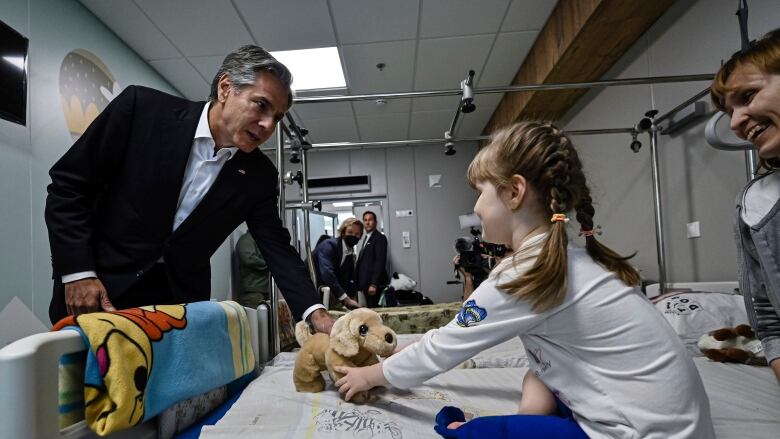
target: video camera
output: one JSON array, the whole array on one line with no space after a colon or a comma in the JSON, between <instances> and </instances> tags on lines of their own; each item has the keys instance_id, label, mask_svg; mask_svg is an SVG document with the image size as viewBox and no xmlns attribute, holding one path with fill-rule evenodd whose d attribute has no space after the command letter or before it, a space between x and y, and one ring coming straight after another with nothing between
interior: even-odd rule
<instances>
[{"instance_id":1,"label":"video camera","mask_svg":"<svg viewBox=\"0 0 780 439\"><path fill-rule=\"evenodd\" d=\"M482 282L493 267L492 265L493 259L483 257L483 255L494 257L503 257L507 250L506 245L485 242L480 239L481 233L478 229L471 227L470 232L472 236L466 236L458 238L455 242L455 248L459 255L459 263L456 269L460 267L474 277L475 286Z\"/></svg>"}]
</instances>

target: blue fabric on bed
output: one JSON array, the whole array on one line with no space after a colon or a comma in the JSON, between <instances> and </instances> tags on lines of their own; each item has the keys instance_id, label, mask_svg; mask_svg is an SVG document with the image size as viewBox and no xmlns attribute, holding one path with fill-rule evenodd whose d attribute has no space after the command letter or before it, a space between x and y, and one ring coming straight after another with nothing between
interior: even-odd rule
<instances>
[{"instance_id":1,"label":"blue fabric on bed","mask_svg":"<svg viewBox=\"0 0 780 439\"><path fill-rule=\"evenodd\" d=\"M246 375L233 381L227 385L227 389L228 399L191 426L174 436L175 439L194 439L199 437L201 430L203 426L216 424L232 406L240 396L242 392L251 381L257 377L254 371Z\"/></svg>"},{"instance_id":2,"label":"blue fabric on bed","mask_svg":"<svg viewBox=\"0 0 780 439\"><path fill-rule=\"evenodd\" d=\"M227 384L227 391L228 397L231 397L237 393L240 394L257 376L257 372L253 371Z\"/></svg>"},{"instance_id":3,"label":"blue fabric on bed","mask_svg":"<svg viewBox=\"0 0 780 439\"><path fill-rule=\"evenodd\" d=\"M570 409L556 397L556 401L560 416L522 415L492 416L475 418L456 429L447 429L448 424L458 421L465 422L465 415L460 409L450 406L442 408L436 417L435 431L446 439L479 439L483 438L502 439L516 438L533 439L588 439L588 437L576 422Z\"/></svg>"}]
</instances>

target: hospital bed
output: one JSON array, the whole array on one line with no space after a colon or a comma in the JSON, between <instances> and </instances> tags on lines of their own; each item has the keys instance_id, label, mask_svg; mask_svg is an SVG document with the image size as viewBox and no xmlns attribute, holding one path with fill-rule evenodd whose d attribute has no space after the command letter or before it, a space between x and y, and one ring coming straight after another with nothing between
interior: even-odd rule
<instances>
[{"instance_id":1,"label":"hospital bed","mask_svg":"<svg viewBox=\"0 0 780 439\"><path fill-rule=\"evenodd\" d=\"M291 352L279 354L246 389L224 417L214 425L204 427L201 437L209 439L242 437L317 438L439 438L432 428L435 415L442 407L449 405L460 407L470 416L484 416L515 413L520 398L522 379L528 369L528 359L520 339L513 339L489 349L466 361L457 368L436 377L409 391L383 389L378 392L378 401L368 405L354 405L343 401L332 387L320 394L295 393L292 381L292 371L296 354ZM710 401L713 424L718 438L775 438L780 430L780 388L770 368L738 364L714 363L698 352L688 349L702 378ZM670 284L669 293L678 289L677 296L667 296L669 300L679 297L693 297L705 312L716 313L726 305L742 303L742 297L735 294L736 282ZM420 338L423 334L399 334L399 345L403 346ZM732 324L735 316L722 316L721 321L704 320L702 324ZM658 286L649 286L651 294ZM711 294L711 304L706 294Z\"/></svg>"},{"instance_id":2,"label":"hospital bed","mask_svg":"<svg viewBox=\"0 0 780 439\"><path fill-rule=\"evenodd\" d=\"M58 396L59 360L63 355L84 351L85 347L81 337L76 331L64 330L32 335L10 344L0 350L0 427L0 438L59 438L78 439L99 437L92 432L83 421L59 430ZM269 347L268 320L268 309L264 304L255 309L244 307L249 324L251 344L255 360L255 369L259 370L268 360ZM156 424L153 420L113 434L109 437L119 439L151 439L159 437Z\"/></svg>"},{"instance_id":3,"label":"hospital bed","mask_svg":"<svg viewBox=\"0 0 780 439\"><path fill-rule=\"evenodd\" d=\"M227 413L214 425L203 427L201 438L269 437L294 438L438 438L432 428L435 415L442 406L451 405L461 407L471 417L515 413L519 401L522 378L527 370L528 361L520 339L514 339L485 351L453 370L441 375L410 391L384 389L377 392L378 400L365 406L343 402L332 386L319 394L296 393L291 379L296 353L286 352L269 359L268 309L262 304L257 310L245 308L252 328L251 336L260 375L249 384ZM56 333L38 334L16 342L0 350L0 382L4 383L0 398L0 438L78 438L95 437L82 422L59 432L57 428L57 360L60 355L85 349L79 336L70 330ZM774 438L780 430L780 390L770 368L735 364L714 363L698 355L693 360L702 377L710 400L715 428L718 438ZM110 436L114 438L156 438L157 430L153 421ZM422 334L403 334L399 336L399 345L409 344ZM694 284L686 287L701 290L701 285Z\"/></svg>"}]
</instances>

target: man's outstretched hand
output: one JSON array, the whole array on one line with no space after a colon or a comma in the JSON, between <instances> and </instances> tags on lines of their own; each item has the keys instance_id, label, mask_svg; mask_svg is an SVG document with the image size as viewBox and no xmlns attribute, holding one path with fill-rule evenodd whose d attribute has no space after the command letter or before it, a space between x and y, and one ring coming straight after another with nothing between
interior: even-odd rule
<instances>
[{"instance_id":1,"label":"man's outstretched hand","mask_svg":"<svg viewBox=\"0 0 780 439\"><path fill-rule=\"evenodd\" d=\"M309 319L317 332L321 332L326 334L330 334L332 327L334 323L334 320L325 309L320 308L314 311L310 314Z\"/></svg>"}]
</instances>

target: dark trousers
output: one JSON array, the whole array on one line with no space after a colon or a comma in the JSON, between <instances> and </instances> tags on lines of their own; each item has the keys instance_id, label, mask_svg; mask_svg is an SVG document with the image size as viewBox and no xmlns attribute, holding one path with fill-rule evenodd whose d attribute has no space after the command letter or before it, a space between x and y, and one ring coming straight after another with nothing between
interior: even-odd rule
<instances>
[{"instance_id":1,"label":"dark trousers","mask_svg":"<svg viewBox=\"0 0 780 439\"><path fill-rule=\"evenodd\" d=\"M368 294L367 288L363 292L366 299L366 306L370 308L379 307L379 300L382 292L384 288L383 286L377 286L376 294L372 295Z\"/></svg>"},{"instance_id":2,"label":"dark trousers","mask_svg":"<svg viewBox=\"0 0 780 439\"><path fill-rule=\"evenodd\" d=\"M174 295L170 287L165 269L165 264L161 263L157 263L152 266L140 279L127 290L118 297L112 300L112 303L116 309L123 309L148 305L176 304L183 303L181 299L177 300Z\"/></svg>"},{"instance_id":3,"label":"dark trousers","mask_svg":"<svg viewBox=\"0 0 780 439\"><path fill-rule=\"evenodd\" d=\"M357 300L357 294L355 274L354 253L346 256L344 260L341 264L337 273L336 273L338 282L348 296L353 299Z\"/></svg>"}]
</instances>

